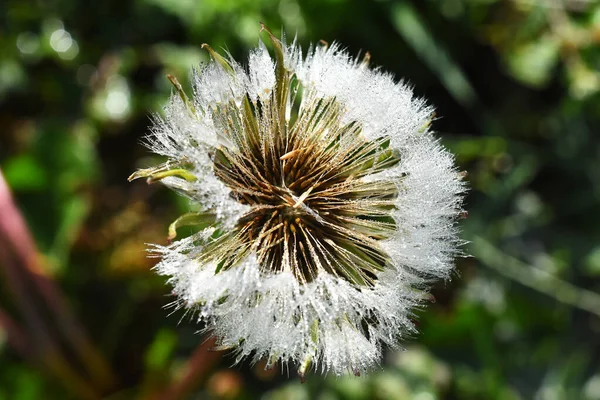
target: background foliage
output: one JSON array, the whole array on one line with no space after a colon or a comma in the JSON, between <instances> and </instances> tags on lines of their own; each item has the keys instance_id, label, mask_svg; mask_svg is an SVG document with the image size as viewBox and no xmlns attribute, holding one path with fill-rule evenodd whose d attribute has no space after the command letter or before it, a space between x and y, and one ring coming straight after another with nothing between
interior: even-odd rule
<instances>
[{"instance_id":1,"label":"background foliage","mask_svg":"<svg viewBox=\"0 0 600 400\"><path fill-rule=\"evenodd\" d=\"M4 0L0 6L0 166L40 250L39 269L21 289L9 275L15 259L0 250L0 288L0 399L128 398L327 399L600 399L600 81L600 3L589 0L251 0L136 0L132 1ZM292 371L264 371L260 364L231 367L233 357L206 351L212 345L196 333L197 326L180 312L168 316L169 288L150 270L155 260L146 258L145 243L166 243L166 226L187 208L186 201L160 187L125 181L130 172L157 162L139 143L149 124L149 113L159 111L171 89L165 74L175 74L185 86L189 68L209 59L199 46L206 41L215 49L225 48L241 61L257 41L260 20L277 32L296 33L303 47L320 40L342 42L353 53L370 51L372 62L411 82L417 94L437 107L435 128L469 176L468 217L462 224L471 257L459 260L456 277L434 289L435 302L418 313L419 335L405 343L405 352L388 354L382 369L362 378L311 377L302 385ZM89 352L71 329L71 318L78 321L96 350ZM42 276L63 295L44 297L33 279ZM35 329L25 306L30 300L46 329ZM47 300L60 297L66 302L57 306Z\"/></svg>"}]
</instances>

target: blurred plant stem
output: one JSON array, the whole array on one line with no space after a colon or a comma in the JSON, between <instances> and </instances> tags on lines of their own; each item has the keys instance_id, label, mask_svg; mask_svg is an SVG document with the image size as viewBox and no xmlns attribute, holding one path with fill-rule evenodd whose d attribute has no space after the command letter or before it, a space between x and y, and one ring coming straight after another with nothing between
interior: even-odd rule
<instances>
[{"instance_id":1,"label":"blurred plant stem","mask_svg":"<svg viewBox=\"0 0 600 400\"><path fill-rule=\"evenodd\" d=\"M197 347L182 369L180 377L162 392L144 397L145 400L177 400L184 399L197 387L204 381L207 374L222 357L222 352L212 350L216 344L215 338L210 337Z\"/></svg>"},{"instance_id":2,"label":"blurred plant stem","mask_svg":"<svg viewBox=\"0 0 600 400\"><path fill-rule=\"evenodd\" d=\"M0 326L10 335L17 351L25 347L33 360L41 362L72 391L82 398L91 399L99 398L99 394L111 389L116 383L108 365L87 337L80 323L71 312L63 295L55 283L42 267L34 241L20 212L16 206L1 171L0 172L0 264L25 324L24 330L9 320L7 315L0 314ZM91 379L86 378L70 360L69 356L59 343L64 343L70 345L76 356L86 369ZM22 332L20 339L14 337L17 332Z\"/></svg>"},{"instance_id":3,"label":"blurred plant stem","mask_svg":"<svg viewBox=\"0 0 600 400\"><path fill-rule=\"evenodd\" d=\"M391 9L392 20L395 28L398 33L424 62L438 77L440 81L452 96L466 109L472 109L480 104L477 94L466 75L445 49L441 45L440 41L435 39L423 20L416 8L407 2L395 2Z\"/></svg>"},{"instance_id":4,"label":"blurred plant stem","mask_svg":"<svg viewBox=\"0 0 600 400\"><path fill-rule=\"evenodd\" d=\"M28 360L32 360L31 348L30 346L29 339L23 330L4 310L0 309L0 329L2 329L10 346L24 358Z\"/></svg>"},{"instance_id":5,"label":"blurred plant stem","mask_svg":"<svg viewBox=\"0 0 600 400\"><path fill-rule=\"evenodd\" d=\"M528 265L517 259L504 253L489 242L481 237L475 236L472 241L473 245L470 249L471 254L485 265L493 269L503 275L522 284L545 294L561 302L589 312L600 317L600 295L589 290L578 287L570 283L560 279L541 269Z\"/></svg>"}]
</instances>

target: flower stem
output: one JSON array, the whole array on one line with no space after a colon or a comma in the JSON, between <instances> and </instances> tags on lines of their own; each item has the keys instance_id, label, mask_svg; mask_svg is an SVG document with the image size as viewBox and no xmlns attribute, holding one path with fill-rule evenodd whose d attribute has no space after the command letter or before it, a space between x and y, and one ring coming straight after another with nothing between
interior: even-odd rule
<instances>
[{"instance_id":1,"label":"flower stem","mask_svg":"<svg viewBox=\"0 0 600 400\"><path fill-rule=\"evenodd\" d=\"M477 236L472 241L471 252L475 258L479 260L485 265L493 269L503 275L524 285L546 294L561 302L589 312L600 317L600 296L596 293L586 289L578 287L555 276L541 269L528 265L517 259L504 253L486 240Z\"/></svg>"},{"instance_id":2,"label":"flower stem","mask_svg":"<svg viewBox=\"0 0 600 400\"><path fill-rule=\"evenodd\" d=\"M204 379L214 365L223 357L219 351L209 351L216 346L216 339L211 337L198 346L183 368L183 372L180 379L175 382L164 391L148 398L145 400L174 400L185 399Z\"/></svg>"},{"instance_id":3,"label":"flower stem","mask_svg":"<svg viewBox=\"0 0 600 400\"><path fill-rule=\"evenodd\" d=\"M71 312L63 295L52 279L42 267L34 241L20 212L14 202L9 189L0 170L0 254L1 264L13 293L33 339L39 343L39 355L49 355L47 364L56 373L74 382L81 379L66 361L55 338L50 334L51 328L42 315L42 307L37 306L34 301L34 296L38 295L53 315L51 319L66 338L65 342L70 344L90 374L99 389L105 390L115 385L115 380L105 360L90 342L81 325ZM81 382L76 385L83 394L85 384Z\"/></svg>"}]
</instances>

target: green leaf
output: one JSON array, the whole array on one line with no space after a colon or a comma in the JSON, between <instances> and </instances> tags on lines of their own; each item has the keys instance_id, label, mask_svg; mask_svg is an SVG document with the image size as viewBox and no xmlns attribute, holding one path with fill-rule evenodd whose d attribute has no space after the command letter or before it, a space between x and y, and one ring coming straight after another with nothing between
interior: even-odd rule
<instances>
[{"instance_id":1,"label":"green leaf","mask_svg":"<svg viewBox=\"0 0 600 400\"><path fill-rule=\"evenodd\" d=\"M177 335L172 330L162 329L156 335L153 341L146 352L145 361L146 368L153 370L164 369L171 358L178 341Z\"/></svg>"},{"instance_id":2,"label":"green leaf","mask_svg":"<svg viewBox=\"0 0 600 400\"><path fill-rule=\"evenodd\" d=\"M408 3L402 2L393 4L391 21L397 31L403 38L423 60L428 67L436 74L442 83L455 99L464 106L470 107L476 102L477 97L476 93L463 72L450 56L440 45L431 34L415 8Z\"/></svg>"},{"instance_id":3,"label":"green leaf","mask_svg":"<svg viewBox=\"0 0 600 400\"><path fill-rule=\"evenodd\" d=\"M510 73L524 84L537 88L543 87L548 83L552 76L553 71L559 60L560 41L555 35L546 35L535 41L524 44L512 51L506 53L506 62Z\"/></svg>"},{"instance_id":4,"label":"green leaf","mask_svg":"<svg viewBox=\"0 0 600 400\"><path fill-rule=\"evenodd\" d=\"M48 184L48 177L46 171L38 159L34 158L33 154L25 154L8 159L3 167L3 169L6 179L10 187L15 191L29 191L42 190L46 188Z\"/></svg>"}]
</instances>

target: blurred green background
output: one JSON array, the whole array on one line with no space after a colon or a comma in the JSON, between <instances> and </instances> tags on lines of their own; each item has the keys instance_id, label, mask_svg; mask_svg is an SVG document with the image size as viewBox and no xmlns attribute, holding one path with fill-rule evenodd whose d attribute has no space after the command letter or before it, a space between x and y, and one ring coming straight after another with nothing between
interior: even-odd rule
<instances>
[{"instance_id":1,"label":"blurred green background","mask_svg":"<svg viewBox=\"0 0 600 400\"><path fill-rule=\"evenodd\" d=\"M83 328L112 378L89 372L86 354L62 325L64 320L30 282L21 295L30 298L48 329L41 332L30 322L9 274L0 275L0 399L67 399L71 398L144 399L494 399L600 399L600 3L589 0L239 0L136 0L130 1L4 0L0 5L0 166L42 254L37 262L46 277L61 292L72 316ZM290 39L296 33L303 48L320 40L341 42L353 54L369 50L372 62L410 82L438 110L434 128L468 174L471 189L465 204L470 215L461 224L469 258L460 259L453 279L434 288L435 302L417 313L420 334L407 341L403 352L387 354L381 369L361 378L311 376L301 385L294 371L268 371L245 362L232 368L234 357L211 351L193 319L164 308L171 300L169 287L150 270L156 260L146 258L146 243L166 243L168 224L189 207L186 201L158 185L126 182L131 171L159 162L140 143L153 113L161 110L172 88L164 75L175 74L186 88L189 68L209 59L199 46L205 42L242 60L258 41L260 20L278 34L284 29ZM52 356L38 337L53 338L59 357ZM20 353L11 341L10 330L26 344ZM0 266L8 271L11 260L4 253ZM69 379L63 364L79 378Z\"/></svg>"}]
</instances>

